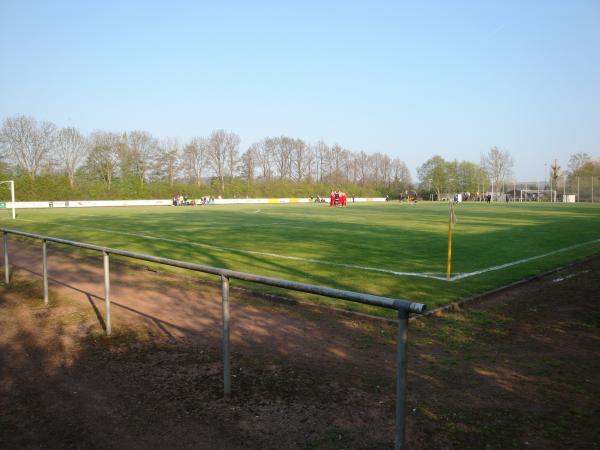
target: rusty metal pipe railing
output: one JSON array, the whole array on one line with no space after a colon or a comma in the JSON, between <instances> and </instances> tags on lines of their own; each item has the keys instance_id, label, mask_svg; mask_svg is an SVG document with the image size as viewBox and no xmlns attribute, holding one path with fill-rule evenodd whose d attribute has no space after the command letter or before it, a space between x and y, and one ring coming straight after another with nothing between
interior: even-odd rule
<instances>
[{"instance_id":1,"label":"rusty metal pipe railing","mask_svg":"<svg viewBox=\"0 0 600 450\"><path fill-rule=\"evenodd\" d=\"M42 240L43 244L44 299L46 303L48 298L47 283L47 243L52 242L101 252L103 254L105 299L105 318L106 334L111 335L110 294L110 278L109 255L114 255L166 265L219 276L221 277L222 295L222 325L224 384L224 395L228 397L231 393L230 345L229 284L230 278L291 290L396 310L398 315L396 390L395 450L404 448L405 438L407 339L408 319L411 313L421 314L427 309L424 304L403 299L397 299L320 286L214 267L102 246L74 241L11 229L1 229L3 233L5 282L8 287L10 273L8 249L8 234Z\"/></svg>"}]
</instances>

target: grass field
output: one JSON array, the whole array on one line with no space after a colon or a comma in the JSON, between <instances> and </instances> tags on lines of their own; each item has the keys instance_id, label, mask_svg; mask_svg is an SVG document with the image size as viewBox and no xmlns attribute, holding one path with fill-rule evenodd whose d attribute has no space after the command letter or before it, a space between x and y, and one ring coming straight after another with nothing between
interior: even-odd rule
<instances>
[{"instance_id":1,"label":"grass field","mask_svg":"<svg viewBox=\"0 0 600 450\"><path fill-rule=\"evenodd\" d=\"M355 204L345 208L330 208L326 205L306 204L282 205L240 205L178 208L166 207L51 209L19 211L15 221L10 219L7 210L0 220L1 227L16 229L220 267L387 296L424 302L431 308L480 292L489 290L600 251L600 205L582 204L493 204L463 203L457 207L458 222L454 233L453 280L445 280L447 249L448 208L445 203L393 204ZM375 310L361 305L351 305L346 307L371 312ZM340 305L339 301L320 299L318 301ZM254 290L265 289L255 285Z\"/></svg>"}]
</instances>

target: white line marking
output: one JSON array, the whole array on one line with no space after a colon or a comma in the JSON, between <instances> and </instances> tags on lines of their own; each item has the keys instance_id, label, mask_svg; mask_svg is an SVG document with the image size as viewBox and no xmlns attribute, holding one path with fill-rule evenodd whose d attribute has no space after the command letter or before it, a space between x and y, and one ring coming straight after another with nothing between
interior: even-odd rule
<instances>
[{"instance_id":1,"label":"white line marking","mask_svg":"<svg viewBox=\"0 0 600 450\"><path fill-rule=\"evenodd\" d=\"M203 248L209 248L215 250L235 253L257 255L319 264L340 267L350 268L382 273L386 273L398 276L409 276L436 279L446 281L445 277L427 273L403 272L380 268L340 263L315 259L292 256L272 253L238 249L236 248L216 246L214 245L166 238L151 235L104 229L63 223L59 224L51 222L45 222L59 226L67 226L75 228L84 229L106 233L124 235L147 239L195 246ZM22 218L17 220L32 222L37 221Z\"/></svg>"},{"instance_id":2,"label":"white line marking","mask_svg":"<svg viewBox=\"0 0 600 450\"><path fill-rule=\"evenodd\" d=\"M553 255L562 252L595 243L600 243L600 239L596 239L594 240L574 245L559 249L540 255L538 255L504 264L468 273L463 274L459 274L452 277L450 281L454 281L474 276L493 271L499 270L516 265Z\"/></svg>"},{"instance_id":3,"label":"white line marking","mask_svg":"<svg viewBox=\"0 0 600 450\"><path fill-rule=\"evenodd\" d=\"M565 277L558 277L552 280L552 282L556 283L559 282L575 277L581 274L591 272L591 269L587 269L589 270L586 270L569 274L564 276Z\"/></svg>"},{"instance_id":4,"label":"white line marking","mask_svg":"<svg viewBox=\"0 0 600 450\"><path fill-rule=\"evenodd\" d=\"M315 259L285 255L266 252L262 252L226 247L222 247L209 244L172 239L145 234L142 234L69 224L65 223L58 224L53 222L45 222L54 225L99 231L110 234L118 234L166 242L189 245L221 251L244 254L257 255L319 264L340 267L356 269L389 274L397 276L408 276L422 278L435 279L441 281L453 282L481 274L499 270L573 249L592 244L600 243L600 239L597 239L555 250L554 251L491 267L472 272L456 274L449 279L445 276L431 273L405 272L381 268L340 263ZM37 223L37 221L19 218L17 220Z\"/></svg>"}]
</instances>

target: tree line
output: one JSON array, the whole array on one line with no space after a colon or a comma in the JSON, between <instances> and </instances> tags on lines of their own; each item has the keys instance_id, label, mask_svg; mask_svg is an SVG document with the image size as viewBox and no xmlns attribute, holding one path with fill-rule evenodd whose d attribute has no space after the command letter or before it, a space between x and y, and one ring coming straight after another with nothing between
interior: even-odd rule
<instances>
[{"instance_id":1,"label":"tree line","mask_svg":"<svg viewBox=\"0 0 600 450\"><path fill-rule=\"evenodd\" d=\"M4 119L0 131L0 178L16 178L20 200L123 198L167 198L176 193L198 196L208 195L230 197L303 196L327 195L333 187L358 196L415 195L440 198L451 192L487 192L494 186L494 192L506 192L512 178L513 159L508 151L493 147L482 155L479 163L458 160L448 161L436 154L417 169L418 181L414 182L404 161L379 152L351 151L338 144L328 145L321 141L311 144L301 139L285 136L263 138L242 151L238 134L218 129L207 136L197 136L184 143L172 138L159 139L146 131L115 132L95 131L87 135L72 127L61 128L50 122L40 122L32 117L20 115ZM585 153L571 155L568 172L562 173L557 165L553 165L549 174L557 187L560 179L573 181L578 176L600 176L600 161Z\"/></svg>"},{"instance_id":2,"label":"tree line","mask_svg":"<svg viewBox=\"0 0 600 450\"><path fill-rule=\"evenodd\" d=\"M488 191L492 186L496 185L496 192L504 191L504 183L512 177L513 159L509 152L493 146L487 153L482 154L480 164L469 161L446 161L440 156L433 156L416 170L420 181L419 187L422 194L427 192L435 195L437 199L449 193L458 192L480 193Z\"/></svg>"},{"instance_id":3,"label":"tree line","mask_svg":"<svg viewBox=\"0 0 600 450\"><path fill-rule=\"evenodd\" d=\"M240 148L240 138L236 133L217 129L207 136L197 136L182 144L173 138L159 139L146 131L115 132L95 131L86 136L74 127L60 128L49 122L38 122L34 117L16 116L4 119L0 132L0 144L2 151L1 176L18 178L26 196L47 195L68 195L64 198L76 198L83 193L93 197L135 196L139 198L158 195L165 196L184 191L191 195L253 196L258 195L306 195L327 194L331 188L339 188L360 195L376 195L391 191L404 191L412 187L410 172L402 160L380 153L353 152L337 144L330 146L321 141L311 145L301 139L286 136L268 137L251 145L243 152Z\"/></svg>"},{"instance_id":4,"label":"tree line","mask_svg":"<svg viewBox=\"0 0 600 450\"><path fill-rule=\"evenodd\" d=\"M567 170L563 170L556 160L546 167L548 171L545 175L543 180L526 180L534 183L517 183L513 176L514 161L509 152L493 146L488 152L482 154L479 164L468 161L448 161L437 155L432 157L417 169L419 181L416 189L424 198L428 194L438 198L444 197L451 193L461 192L478 193L494 192L500 194L519 195L519 189L524 187L530 189L536 186L540 189L580 193L580 201L588 201L595 182L596 189L600 191L600 158L595 159L587 153L577 153L570 156ZM518 192L513 192L516 186Z\"/></svg>"}]
</instances>

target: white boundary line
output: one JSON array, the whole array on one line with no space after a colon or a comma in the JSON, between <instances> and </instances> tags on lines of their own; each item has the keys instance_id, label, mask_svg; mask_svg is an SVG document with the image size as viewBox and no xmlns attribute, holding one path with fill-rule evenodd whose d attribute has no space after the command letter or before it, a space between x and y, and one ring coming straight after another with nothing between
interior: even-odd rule
<instances>
[{"instance_id":1,"label":"white boundary line","mask_svg":"<svg viewBox=\"0 0 600 450\"><path fill-rule=\"evenodd\" d=\"M380 268L340 263L315 259L292 256L266 252L253 251L234 248L217 246L209 244L159 237L147 234L142 234L91 227L82 226L70 224L61 224L46 222L53 225L62 226L66 226L87 230L99 231L104 233L130 236L166 242L189 245L221 251L235 253L265 256L276 258L315 263L325 265L357 269L375 272L386 273L398 276L410 276L424 278L428 278L446 281L445 277L433 274L412 272L403 272ZM20 221L37 222L33 220L19 218Z\"/></svg>"},{"instance_id":2,"label":"white boundary line","mask_svg":"<svg viewBox=\"0 0 600 450\"><path fill-rule=\"evenodd\" d=\"M474 276L493 271L499 270L516 265L553 255L562 252L596 243L600 243L600 239L596 239L594 240L585 242L566 247L559 249L540 255L538 255L507 263L468 273L460 274L451 277L450 281L455 281Z\"/></svg>"},{"instance_id":3,"label":"white boundary line","mask_svg":"<svg viewBox=\"0 0 600 450\"><path fill-rule=\"evenodd\" d=\"M244 254L257 255L319 264L340 267L364 270L374 272L391 274L397 276L406 276L433 279L441 281L452 282L494 271L499 270L556 254L562 252L596 243L600 243L600 239L597 239L555 250L554 251L491 267L472 272L456 274L449 279L446 276L427 273L394 271L389 269L340 263L315 259L292 256L266 252L262 252L226 247L217 246L209 244L160 237L146 234L142 234L69 224L60 224L48 222L53 225L66 226L87 230L99 231L104 233L130 236L147 239L189 245L221 251ZM18 218L17 220L38 223L33 220Z\"/></svg>"}]
</instances>

